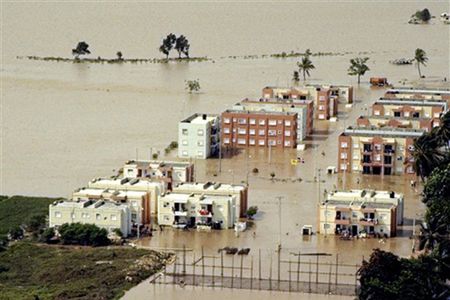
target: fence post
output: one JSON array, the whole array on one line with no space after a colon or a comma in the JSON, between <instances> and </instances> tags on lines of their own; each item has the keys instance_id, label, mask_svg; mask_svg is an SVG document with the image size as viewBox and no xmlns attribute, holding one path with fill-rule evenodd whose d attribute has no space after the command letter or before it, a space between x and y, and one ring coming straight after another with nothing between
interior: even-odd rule
<instances>
[{"instance_id":1,"label":"fence post","mask_svg":"<svg viewBox=\"0 0 450 300\"><path fill-rule=\"evenodd\" d=\"M318 285L319 277L319 255L316 255L316 285Z\"/></svg>"},{"instance_id":2,"label":"fence post","mask_svg":"<svg viewBox=\"0 0 450 300\"><path fill-rule=\"evenodd\" d=\"M193 252L193 286L197 285L196 284L196 273L195 269L196 265L195 256L195 252Z\"/></svg>"},{"instance_id":3,"label":"fence post","mask_svg":"<svg viewBox=\"0 0 450 300\"><path fill-rule=\"evenodd\" d=\"M259 264L258 268L259 274L259 290L261 290L262 273L261 266L261 249L259 249Z\"/></svg>"},{"instance_id":4,"label":"fence post","mask_svg":"<svg viewBox=\"0 0 450 300\"><path fill-rule=\"evenodd\" d=\"M356 264L355 280L355 295L357 295L357 280L358 268L358 264Z\"/></svg>"},{"instance_id":5,"label":"fence post","mask_svg":"<svg viewBox=\"0 0 450 300\"><path fill-rule=\"evenodd\" d=\"M173 275L173 276L172 280L174 285L176 283L177 269L177 261L178 257L176 254L175 256L174 268Z\"/></svg>"},{"instance_id":6,"label":"fence post","mask_svg":"<svg viewBox=\"0 0 450 300\"><path fill-rule=\"evenodd\" d=\"M232 257L232 261L231 276L231 288L235 287L234 286L234 254Z\"/></svg>"},{"instance_id":7,"label":"fence post","mask_svg":"<svg viewBox=\"0 0 450 300\"><path fill-rule=\"evenodd\" d=\"M223 287L224 272L224 268L223 253L223 249L221 252L221 271L222 285Z\"/></svg>"},{"instance_id":8,"label":"fence post","mask_svg":"<svg viewBox=\"0 0 450 300\"><path fill-rule=\"evenodd\" d=\"M289 275L288 273L289 277L289 292L291 292L291 261L289 257L289 266L288 271Z\"/></svg>"},{"instance_id":9,"label":"fence post","mask_svg":"<svg viewBox=\"0 0 450 300\"><path fill-rule=\"evenodd\" d=\"M299 286L300 276L301 266L300 268L301 264L301 252L299 251L298 255L297 272L297 291L299 291Z\"/></svg>"},{"instance_id":10,"label":"fence post","mask_svg":"<svg viewBox=\"0 0 450 300\"><path fill-rule=\"evenodd\" d=\"M187 246L183 245L183 268L182 273L183 271L183 276L185 276L186 272L186 247Z\"/></svg>"},{"instance_id":11,"label":"fence post","mask_svg":"<svg viewBox=\"0 0 450 300\"><path fill-rule=\"evenodd\" d=\"M336 254L336 259L335 274L335 291L337 294L338 282L338 254Z\"/></svg>"},{"instance_id":12,"label":"fence post","mask_svg":"<svg viewBox=\"0 0 450 300\"><path fill-rule=\"evenodd\" d=\"M253 254L251 257L251 267L250 282L250 290L254 289L253 288Z\"/></svg>"},{"instance_id":13,"label":"fence post","mask_svg":"<svg viewBox=\"0 0 450 300\"><path fill-rule=\"evenodd\" d=\"M281 248L279 248L278 251L278 265L277 263L278 267L277 277L278 283L278 290L280 290L280 286L281 274L280 275L281 269Z\"/></svg>"},{"instance_id":14,"label":"fence post","mask_svg":"<svg viewBox=\"0 0 450 300\"><path fill-rule=\"evenodd\" d=\"M202 286L204 286L205 276L205 265L204 260L205 262L204 252L204 248L203 245L201 249L202 259L201 257L202 263Z\"/></svg>"},{"instance_id":15,"label":"fence post","mask_svg":"<svg viewBox=\"0 0 450 300\"><path fill-rule=\"evenodd\" d=\"M272 254L271 252L270 259L270 263L269 278L269 290L272 290Z\"/></svg>"},{"instance_id":16,"label":"fence post","mask_svg":"<svg viewBox=\"0 0 450 300\"><path fill-rule=\"evenodd\" d=\"M214 289L215 286L215 258L216 258L214 254L213 258L212 273L212 285Z\"/></svg>"},{"instance_id":17,"label":"fence post","mask_svg":"<svg viewBox=\"0 0 450 300\"><path fill-rule=\"evenodd\" d=\"M311 259L309 259L309 293L311 293Z\"/></svg>"},{"instance_id":18,"label":"fence post","mask_svg":"<svg viewBox=\"0 0 450 300\"><path fill-rule=\"evenodd\" d=\"M241 255L240 268L240 288L242 288L243 271L243 255Z\"/></svg>"},{"instance_id":19,"label":"fence post","mask_svg":"<svg viewBox=\"0 0 450 300\"><path fill-rule=\"evenodd\" d=\"M329 267L329 271L328 286L328 294L332 293L331 292L331 277L332 269L332 265L330 262Z\"/></svg>"}]
</instances>

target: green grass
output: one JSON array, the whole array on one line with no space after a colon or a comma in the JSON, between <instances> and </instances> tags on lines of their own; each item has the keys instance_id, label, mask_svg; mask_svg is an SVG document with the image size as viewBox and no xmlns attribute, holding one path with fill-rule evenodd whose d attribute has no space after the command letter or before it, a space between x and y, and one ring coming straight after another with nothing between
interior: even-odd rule
<instances>
[{"instance_id":1,"label":"green grass","mask_svg":"<svg viewBox=\"0 0 450 300\"><path fill-rule=\"evenodd\" d=\"M19 242L14 244L6 251L0 253L0 299L33 299L37 296L42 299L119 299L126 291L162 268L166 259L170 258L170 254L162 254L154 251L121 247L108 248L104 247L95 248L85 247L52 246L27 242ZM132 282L125 280L125 276L132 276ZM98 264L99 261L113 262L111 264L107 263Z\"/></svg>"},{"instance_id":2,"label":"green grass","mask_svg":"<svg viewBox=\"0 0 450 300\"><path fill-rule=\"evenodd\" d=\"M0 196L0 235L7 234L10 228L24 224L27 224L31 217L35 215L48 215L49 204L58 199L52 198L31 197L17 196L8 197L6 196Z\"/></svg>"}]
</instances>

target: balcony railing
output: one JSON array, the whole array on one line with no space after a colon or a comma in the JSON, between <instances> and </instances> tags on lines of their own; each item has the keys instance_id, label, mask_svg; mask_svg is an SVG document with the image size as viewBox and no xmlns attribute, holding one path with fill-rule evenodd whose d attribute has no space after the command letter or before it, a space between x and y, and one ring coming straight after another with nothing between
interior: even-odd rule
<instances>
[{"instance_id":1,"label":"balcony railing","mask_svg":"<svg viewBox=\"0 0 450 300\"><path fill-rule=\"evenodd\" d=\"M337 218L336 216L335 220L335 224L342 225L349 225L351 223L351 219L349 218Z\"/></svg>"},{"instance_id":2,"label":"balcony railing","mask_svg":"<svg viewBox=\"0 0 450 300\"><path fill-rule=\"evenodd\" d=\"M376 219L365 218L361 218L359 221L359 224L363 226L373 226L378 224L378 220Z\"/></svg>"}]
</instances>

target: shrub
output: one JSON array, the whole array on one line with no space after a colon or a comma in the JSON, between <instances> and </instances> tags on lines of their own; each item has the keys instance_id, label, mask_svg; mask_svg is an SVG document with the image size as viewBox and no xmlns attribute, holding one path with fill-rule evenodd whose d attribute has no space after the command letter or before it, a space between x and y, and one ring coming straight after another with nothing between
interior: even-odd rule
<instances>
[{"instance_id":1,"label":"shrub","mask_svg":"<svg viewBox=\"0 0 450 300\"><path fill-rule=\"evenodd\" d=\"M270 176L272 179L275 177L275 173L273 172L272 173L271 171Z\"/></svg>"},{"instance_id":2,"label":"shrub","mask_svg":"<svg viewBox=\"0 0 450 300\"><path fill-rule=\"evenodd\" d=\"M50 243L50 242L55 235L55 231L53 227L49 227L51 228L46 228L41 235L40 240L41 242Z\"/></svg>"},{"instance_id":3,"label":"shrub","mask_svg":"<svg viewBox=\"0 0 450 300\"><path fill-rule=\"evenodd\" d=\"M119 237L123 237L123 233L122 232L119 228L116 228L112 231Z\"/></svg>"},{"instance_id":4,"label":"shrub","mask_svg":"<svg viewBox=\"0 0 450 300\"><path fill-rule=\"evenodd\" d=\"M259 173L259 169L257 168L253 168L252 172L255 174Z\"/></svg>"},{"instance_id":5,"label":"shrub","mask_svg":"<svg viewBox=\"0 0 450 300\"><path fill-rule=\"evenodd\" d=\"M69 224L65 223L59 228L59 232L61 236L61 239L64 244L93 245L91 246L103 246L109 244L108 233L105 228L100 228L93 224L87 224L75 223Z\"/></svg>"},{"instance_id":6,"label":"shrub","mask_svg":"<svg viewBox=\"0 0 450 300\"><path fill-rule=\"evenodd\" d=\"M152 156L152 157L154 160L158 159L158 154L156 153L155 152Z\"/></svg>"},{"instance_id":7,"label":"shrub","mask_svg":"<svg viewBox=\"0 0 450 300\"><path fill-rule=\"evenodd\" d=\"M15 226L10 229L8 233L10 239L13 240L18 240L23 238L23 233L24 235L23 229L19 226Z\"/></svg>"},{"instance_id":8,"label":"shrub","mask_svg":"<svg viewBox=\"0 0 450 300\"><path fill-rule=\"evenodd\" d=\"M256 216L257 210L258 212L258 207L256 206L252 206L248 208L246 212L246 216L251 219L255 214Z\"/></svg>"},{"instance_id":9,"label":"shrub","mask_svg":"<svg viewBox=\"0 0 450 300\"><path fill-rule=\"evenodd\" d=\"M29 221L27 223L27 230L34 232L39 230L45 226L46 219L46 215L35 215L31 216Z\"/></svg>"}]
</instances>

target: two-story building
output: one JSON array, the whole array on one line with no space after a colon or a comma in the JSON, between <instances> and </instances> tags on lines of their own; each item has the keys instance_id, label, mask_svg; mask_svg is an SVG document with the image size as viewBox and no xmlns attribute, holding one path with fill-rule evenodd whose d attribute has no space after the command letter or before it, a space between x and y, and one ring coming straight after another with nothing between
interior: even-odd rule
<instances>
[{"instance_id":1,"label":"two-story building","mask_svg":"<svg viewBox=\"0 0 450 300\"><path fill-rule=\"evenodd\" d=\"M158 221L159 225L182 227L206 226L215 229L222 229L233 228L235 222L237 222L237 217L235 213L236 209L234 207L236 203L236 197L231 195L222 196L220 195L205 195L190 193L180 193L170 192L160 197L158 212Z\"/></svg>"},{"instance_id":2,"label":"two-story building","mask_svg":"<svg viewBox=\"0 0 450 300\"><path fill-rule=\"evenodd\" d=\"M64 224L78 223L87 224L94 224L99 227L105 229L111 234L117 229L119 229L124 237L126 237L131 233L132 223L131 211L127 205L102 199L97 200L56 201L49 205L49 226L57 228Z\"/></svg>"},{"instance_id":3,"label":"two-story building","mask_svg":"<svg viewBox=\"0 0 450 300\"><path fill-rule=\"evenodd\" d=\"M403 88L395 88L387 90L383 98L397 99L395 98L406 99L420 99L441 100L446 100L449 107L450 105L450 89L429 89L419 88L421 89L401 87Z\"/></svg>"}]
</instances>

